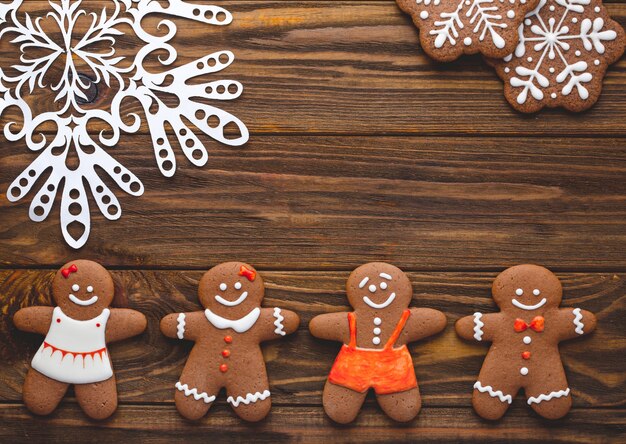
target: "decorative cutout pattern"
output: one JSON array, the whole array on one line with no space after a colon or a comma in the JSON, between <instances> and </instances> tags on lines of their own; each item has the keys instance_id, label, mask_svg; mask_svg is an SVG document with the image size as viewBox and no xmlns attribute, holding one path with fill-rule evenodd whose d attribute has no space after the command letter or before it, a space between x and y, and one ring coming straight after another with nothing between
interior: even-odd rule
<instances>
[{"instance_id":1,"label":"decorative cutout pattern","mask_svg":"<svg viewBox=\"0 0 626 444\"><path fill-rule=\"evenodd\" d=\"M4 135L10 141L25 140L29 149L39 153L38 158L9 186L7 197L13 203L25 197L45 172L50 174L31 202L30 215L33 221L43 221L50 213L57 193L61 193L61 228L66 241L72 248L81 248L90 235L90 215L87 187L102 213L109 220L118 219L122 213L119 201L100 177L98 169L105 171L123 191L135 196L143 195L144 187L140 180L106 151L119 143L122 132L134 134L140 130L142 118L136 114L122 116L121 103L130 97L138 100L145 114L145 121L150 133L158 166L163 175L170 177L176 173L175 154L166 133L166 125L170 125L184 154L195 166L203 166L209 161L206 148L194 132L193 127L216 141L232 146L240 146L247 142L249 135L247 128L238 118L214 106L198 102L197 98L225 101L239 98L244 88L234 80L192 81L198 77L221 72L235 60L231 51L220 51L181 66L169 68L179 57L171 42L178 30L171 18L176 17L216 26L229 25L233 16L221 7L200 5L181 0L169 0L166 7L154 0L112 0L113 7L89 13L82 8L82 0L50 0L50 12L44 17L32 18L26 13L20 21L17 13L24 0L15 0L10 4L0 3L0 39L8 39L19 48L20 62L11 68L15 74L0 70L0 116L7 108L17 107L23 117L23 126L9 121L4 127ZM116 56L115 42L129 26L144 46L138 49L134 61L123 66L124 57ZM36 90L49 88L53 93L57 110L35 114L26 98ZM89 91L95 85L104 85L115 93L109 110L91 109L86 105L90 100ZM142 27L142 20L153 13L168 16L158 24L162 34L156 37ZM157 50L161 56L157 59L165 71L156 73L146 71L145 62ZM56 22L55 36L60 35L62 41L57 41L42 30L43 19ZM111 134L91 135L87 128L92 123L105 124ZM57 65L62 66L60 79L46 85L49 72ZM55 127L52 137L35 132L43 125ZM163 101L163 95L175 95L178 103L174 108ZM68 167L68 157L75 153L80 164L75 168ZM240 134L229 138L224 128L235 125ZM82 36L77 30L86 18L90 24ZM69 226L78 224L80 234L70 233ZM88 69L79 73L78 64ZM131 123L124 122L123 117L131 118Z\"/></svg>"}]
</instances>

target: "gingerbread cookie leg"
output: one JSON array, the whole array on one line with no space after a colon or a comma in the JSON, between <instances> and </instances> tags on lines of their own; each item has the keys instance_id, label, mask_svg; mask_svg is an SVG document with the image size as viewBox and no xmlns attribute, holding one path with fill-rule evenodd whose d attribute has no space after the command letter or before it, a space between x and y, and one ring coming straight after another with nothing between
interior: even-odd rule
<instances>
[{"instance_id":1,"label":"gingerbread cookie leg","mask_svg":"<svg viewBox=\"0 0 626 444\"><path fill-rule=\"evenodd\" d=\"M26 407L32 412L38 415L47 415L54 411L67 391L69 384L57 381L46 376L31 368L28 372L25 379L23 390L23 399Z\"/></svg>"},{"instance_id":2,"label":"gingerbread cookie leg","mask_svg":"<svg viewBox=\"0 0 626 444\"><path fill-rule=\"evenodd\" d=\"M545 377L536 377L528 381L525 391L528 398L527 403L541 416L548 419L558 419L566 415L572 407L572 399L570 395L570 391L563 367L561 363L551 362L553 363L546 368L550 370L550 375Z\"/></svg>"},{"instance_id":3,"label":"gingerbread cookie leg","mask_svg":"<svg viewBox=\"0 0 626 444\"><path fill-rule=\"evenodd\" d=\"M508 373L502 371L502 362L506 359L503 355L499 359L492 354L487 356L479 375L478 381L475 382L472 400L474 408L478 414L485 419L494 420L500 419L508 409L514 398L519 390L519 384L515 378L507 378Z\"/></svg>"},{"instance_id":4,"label":"gingerbread cookie leg","mask_svg":"<svg viewBox=\"0 0 626 444\"><path fill-rule=\"evenodd\" d=\"M117 392L115 375L107 380L101 382L86 384L76 384L74 388L77 401L85 413L90 417L94 419L101 420L108 418L114 413L117 407Z\"/></svg>"},{"instance_id":5,"label":"gingerbread cookie leg","mask_svg":"<svg viewBox=\"0 0 626 444\"><path fill-rule=\"evenodd\" d=\"M175 385L176 389L175 398L175 404L180 414L186 418L192 420L197 420L205 416L215 399L217 394L221 388L219 383L212 378L202 356L194 357L194 350L189 357L179 381Z\"/></svg>"},{"instance_id":6,"label":"gingerbread cookie leg","mask_svg":"<svg viewBox=\"0 0 626 444\"><path fill-rule=\"evenodd\" d=\"M421 397L418 386L414 388L403 392L391 394L381 395L377 395L377 401L384 412L393 419L399 422L408 422L415 418L418 414L421 408Z\"/></svg>"},{"instance_id":7,"label":"gingerbread cookie leg","mask_svg":"<svg viewBox=\"0 0 626 444\"><path fill-rule=\"evenodd\" d=\"M334 421L341 424L346 424L354 421L358 414L366 397L367 392L362 393L327 381L323 393L323 404L326 414Z\"/></svg>"},{"instance_id":8,"label":"gingerbread cookie leg","mask_svg":"<svg viewBox=\"0 0 626 444\"><path fill-rule=\"evenodd\" d=\"M227 401L239 417L247 421L254 422L259 421L266 417L271 408L271 395L265 365L260 355L257 360L251 360L248 364L245 372L249 375L255 375L252 379L235 378L228 384L226 388L228 396Z\"/></svg>"}]
</instances>

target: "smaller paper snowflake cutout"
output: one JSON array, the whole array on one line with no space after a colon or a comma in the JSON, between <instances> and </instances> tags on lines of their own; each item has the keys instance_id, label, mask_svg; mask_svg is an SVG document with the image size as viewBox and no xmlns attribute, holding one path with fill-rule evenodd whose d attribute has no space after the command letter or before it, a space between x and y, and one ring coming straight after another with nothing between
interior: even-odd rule
<instances>
[{"instance_id":1,"label":"smaller paper snowflake cutout","mask_svg":"<svg viewBox=\"0 0 626 444\"><path fill-rule=\"evenodd\" d=\"M618 60L625 51L625 37L623 28L610 18L600 0L541 0L538 6L528 14L523 23L518 29L520 40L514 52L503 59L490 59L498 74L504 80L506 97L513 107L523 112L534 112L546 107L563 107L571 111L581 111L589 108L598 100L601 91L603 79L608 66Z\"/></svg>"},{"instance_id":2,"label":"smaller paper snowflake cutout","mask_svg":"<svg viewBox=\"0 0 626 444\"><path fill-rule=\"evenodd\" d=\"M517 29L526 14L537 5L538 0L396 0L401 8L412 16L414 23L420 30L420 41L425 52L435 59L441 61L449 61L454 60L463 54L474 54L479 52L490 57L502 57L510 53L518 42Z\"/></svg>"}]
</instances>

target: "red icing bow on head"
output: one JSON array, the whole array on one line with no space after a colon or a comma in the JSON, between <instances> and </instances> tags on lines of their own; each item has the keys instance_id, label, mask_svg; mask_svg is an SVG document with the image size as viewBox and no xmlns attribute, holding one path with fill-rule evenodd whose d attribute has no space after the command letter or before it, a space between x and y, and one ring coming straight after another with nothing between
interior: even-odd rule
<instances>
[{"instance_id":1,"label":"red icing bow on head","mask_svg":"<svg viewBox=\"0 0 626 444\"><path fill-rule=\"evenodd\" d=\"M524 320L517 318L514 323L514 328L516 332L523 332L529 328L537 332L542 332L544 329L544 317L540 316L536 316L528 325Z\"/></svg>"},{"instance_id":2,"label":"red icing bow on head","mask_svg":"<svg viewBox=\"0 0 626 444\"><path fill-rule=\"evenodd\" d=\"M63 277L67 279L71 273L76 273L78 270L77 266L74 264L73 263L70 267L62 269L61 272L63 276Z\"/></svg>"},{"instance_id":3,"label":"red icing bow on head","mask_svg":"<svg viewBox=\"0 0 626 444\"><path fill-rule=\"evenodd\" d=\"M253 270L248 269L246 266L242 265L238 274L245 277L250 281L253 282L256 278L256 272Z\"/></svg>"}]
</instances>

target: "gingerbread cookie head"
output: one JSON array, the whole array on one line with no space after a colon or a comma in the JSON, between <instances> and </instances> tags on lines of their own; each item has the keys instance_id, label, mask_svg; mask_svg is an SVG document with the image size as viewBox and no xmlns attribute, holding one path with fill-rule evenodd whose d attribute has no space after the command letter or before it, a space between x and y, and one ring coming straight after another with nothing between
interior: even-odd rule
<instances>
[{"instance_id":1,"label":"gingerbread cookie head","mask_svg":"<svg viewBox=\"0 0 626 444\"><path fill-rule=\"evenodd\" d=\"M220 316L231 319L237 319L247 314L255 308L260 306L264 296L264 283L258 272L250 265L239 262L228 262L216 266L207 272L200 281L198 293L201 305L205 308Z\"/></svg>"},{"instance_id":2,"label":"gingerbread cookie head","mask_svg":"<svg viewBox=\"0 0 626 444\"><path fill-rule=\"evenodd\" d=\"M67 316L79 320L90 319L98 315L111 304L114 296L114 282L109 272L99 264L88 260L76 260L65 264L55 275L52 285L52 295L55 302Z\"/></svg>"},{"instance_id":3,"label":"gingerbread cookie head","mask_svg":"<svg viewBox=\"0 0 626 444\"><path fill-rule=\"evenodd\" d=\"M495 280L492 287L493 299L502 311L513 310L525 312L543 311L549 308L555 308L559 306L562 298L562 286L558 278L549 270L540 266L527 264L511 267L500 274Z\"/></svg>"},{"instance_id":4,"label":"gingerbread cookie head","mask_svg":"<svg viewBox=\"0 0 626 444\"><path fill-rule=\"evenodd\" d=\"M374 262L360 266L352 272L347 282L347 296L352 307L356 310L382 310L388 307L399 310L404 310L409 306L412 296L412 287L410 281L404 272L392 265L380 262Z\"/></svg>"}]
</instances>

